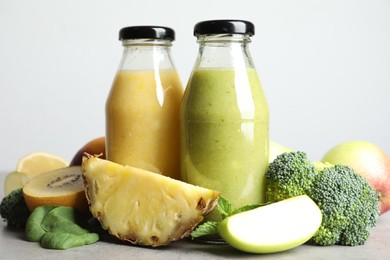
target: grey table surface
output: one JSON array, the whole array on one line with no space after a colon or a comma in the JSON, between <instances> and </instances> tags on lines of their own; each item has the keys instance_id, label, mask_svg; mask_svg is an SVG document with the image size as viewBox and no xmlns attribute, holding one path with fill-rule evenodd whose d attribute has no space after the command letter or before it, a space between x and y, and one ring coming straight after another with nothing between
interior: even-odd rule
<instances>
[{"instance_id":1,"label":"grey table surface","mask_svg":"<svg viewBox=\"0 0 390 260\"><path fill-rule=\"evenodd\" d=\"M286 259L329 259L333 260L338 259L390 259L390 212L380 216L377 226L372 229L371 234L369 238L364 245L352 247L340 246L321 247L305 244L290 250L278 253L270 254L250 254L238 251L227 245L213 245L197 243L189 240L185 240L174 242L167 246L156 248L148 248L136 246L121 242L113 238L108 235L104 235L101 240L94 244L65 250L51 250L42 248L38 243L25 241L23 230L13 230L7 227L5 222L0 221L0 259L95 259L168 259L172 260L177 259ZM1 183L0 194L3 194L3 177Z\"/></svg>"}]
</instances>

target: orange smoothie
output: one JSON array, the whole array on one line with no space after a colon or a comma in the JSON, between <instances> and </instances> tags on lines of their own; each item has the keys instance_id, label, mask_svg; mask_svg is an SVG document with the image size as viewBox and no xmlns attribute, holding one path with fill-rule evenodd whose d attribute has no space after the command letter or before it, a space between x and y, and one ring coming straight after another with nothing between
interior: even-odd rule
<instances>
[{"instance_id":1,"label":"orange smoothie","mask_svg":"<svg viewBox=\"0 0 390 260\"><path fill-rule=\"evenodd\" d=\"M128 165L156 172L180 180L179 129L179 112L183 89L179 76L175 70L162 70L158 71L150 70L139 71L127 70L117 71L106 105L106 147L107 159L121 164Z\"/></svg>"}]
</instances>

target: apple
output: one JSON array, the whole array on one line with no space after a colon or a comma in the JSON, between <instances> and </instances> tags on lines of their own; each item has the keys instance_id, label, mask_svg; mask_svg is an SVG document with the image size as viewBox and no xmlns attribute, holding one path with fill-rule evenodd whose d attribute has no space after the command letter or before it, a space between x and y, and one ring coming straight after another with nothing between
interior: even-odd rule
<instances>
[{"instance_id":1,"label":"apple","mask_svg":"<svg viewBox=\"0 0 390 260\"><path fill-rule=\"evenodd\" d=\"M286 152L290 152L293 150L291 149L286 147L276 142L277 141L270 140L269 145L269 163L270 163L279 155Z\"/></svg>"},{"instance_id":2,"label":"apple","mask_svg":"<svg viewBox=\"0 0 390 260\"><path fill-rule=\"evenodd\" d=\"M330 149L323 157L321 161L333 164L340 164L349 166L359 174L367 179L370 184L377 192L380 200L381 210L381 215L390 210L390 159L381 148L371 142L365 141L348 141L339 144Z\"/></svg>"},{"instance_id":3,"label":"apple","mask_svg":"<svg viewBox=\"0 0 390 260\"><path fill-rule=\"evenodd\" d=\"M14 171L6 175L4 183L4 196L6 196L14 190L21 188L23 188L26 183L32 178L23 173Z\"/></svg>"},{"instance_id":4,"label":"apple","mask_svg":"<svg viewBox=\"0 0 390 260\"><path fill-rule=\"evenodd\" d=\"M82 160L84 153L87 153L93 155L101 155L99 158L105 159L105 137L98 137L88 142L82 147L80 148L74 156L70 163L70 166L79 166L82 164Z\"/></svg>"},{"instance_id":5,"label":"apple","mask_svg":"<svg viewBox=\"0 0 390 260\"><path fill-rule=\"evenodd\" d=\"M283 251L296 247L308 241L315 233L321 225L322 217L321 211L314 201L310 199L307 195L303 195L294 197L251 210L236 214L226 218L219 224L218 231L221 237L231 246L242 251L252 253L271 253Z\"/></svg>"}]
</instances>

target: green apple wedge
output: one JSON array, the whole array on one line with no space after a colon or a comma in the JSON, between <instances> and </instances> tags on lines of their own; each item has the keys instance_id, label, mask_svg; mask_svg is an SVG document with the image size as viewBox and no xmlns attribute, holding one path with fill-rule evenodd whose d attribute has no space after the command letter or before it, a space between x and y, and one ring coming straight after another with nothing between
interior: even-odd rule
<instances>
[{"instance_id":1,"label":"green apple wedge","mask_svg":"<svg viewBox=\"0 0 390 260\"><path fill-rule=\"evenodd\" d=\"M228 244L237 249L245 252L254 253L273 253L287 250L298 246L306 242L313 236L320 226L322 219L322 213L316 204L306 195L301 195L254 209L233 215L224 219L220 224L218 228L219 234Z\"/></svg>"},{"instance_id":2,"label":"green apple wedge","mask_svg":"<svg viewBox=\"0 0 390 260\"><path fill-rule=\"evenodd\" d=\"M269 163L270 163L279 155L286 152L290 152L293 150L289 148L284 146L277 142L273 140L270 140L269 145Z\"/></svg>"},{"instance_id":3,"label":"green apple wedge","mask_svg":"<svg viewBox=\"0 0 390 260\"><path fill-rule=\"evenodd\" d=\"M14 190L24 187L24 186L30 179L26 174L18 172L15 171L8 174L7 175L5 178L4 185L4 196L6 196Z\"/></svg>"}]
</instances>

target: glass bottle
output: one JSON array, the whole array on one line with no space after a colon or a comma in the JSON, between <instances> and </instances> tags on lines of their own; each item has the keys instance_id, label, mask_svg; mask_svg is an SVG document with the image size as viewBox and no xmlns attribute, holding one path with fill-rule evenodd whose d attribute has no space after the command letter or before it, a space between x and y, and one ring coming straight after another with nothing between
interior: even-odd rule
<instances>
[{"instance_id":1,"label":"glass bottle","mask_svg":"<svg viewBox=\"0 0 390 260\"><path fill-rule=\"evenodd\" d=\"M268 167L269 145L269 109L264 93L248 48L250 37L254 35L254 25L248 21L236 20L214 20L197 23L194 28L194 33L199 44L199 52L185 91L180 112L181 126L181 169L182 179L187 182L219 191L223 197L227 198L236 207L263 202L265 198L265 173ZM205 219L212 220L219 220L219 214L215 210Z\"/></svg>"},{"instance_id":2,"label":"glass bottle","mask_svg":"<svg viewBox=\"0 0 390 260\"><path fill-rule=\"evenodd\" d=\"M179 76L175 68L171 53L171 47L175 37L174 29L158 26L134 26L121 29L118 37L122 41L123 49L122 58L106 103L106 153L107 159L118 163L156 172L176 179L180 179L179 124L179 112L183 89Z\"/></svg>"}]
</instances>

